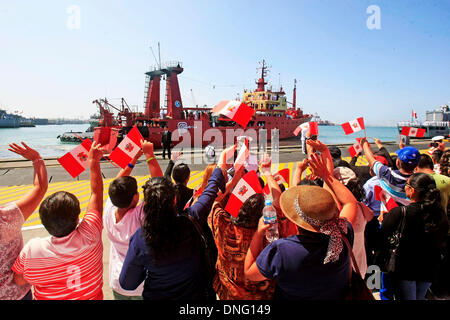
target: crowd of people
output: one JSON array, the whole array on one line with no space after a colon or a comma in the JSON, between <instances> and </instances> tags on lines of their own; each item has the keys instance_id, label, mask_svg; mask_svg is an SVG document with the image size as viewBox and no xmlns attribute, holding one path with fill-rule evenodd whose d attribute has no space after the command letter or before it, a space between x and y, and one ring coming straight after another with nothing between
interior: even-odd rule
<instances>
[{"instance_id":1,"label":"crowd of people","mask_svg":"<svg viewBox=\"0 0 450 320\"><path fill-rule=\"evenodd\" d=\"M349 164L341 158L341 151L318 140L306 139L307 158L298 162L290 188L277 182L271 170L271 158L267 154L261 157L257 173L262 187L268 185L270 195L257 193L245 200L236 217L224 209L233 191L246 173L245 165L231 171L236 145L227 148L206 168L199 191L189 188L190 168L183 162L181 152L173 152L164 174L155 156L152 142L141 141L142 149L108 186L108 200L103 199L103 179L99 162L103 156L101 146L94 142L88 154L91 194L85 216L80 220L80 203L76 196L66 191L57 191L44 199L48 187L46 166L38 152L25 144L11 144L9 150L31 161L34 167L34 187L18 201L0 207L0 300L103 299L103 256L102 229L110 240L109 284L116 300L195 300L199 301L228 300L344 300L348 294L352 266L350 249L344 243L350 243L361 278L367 277L368 266L377 264L392 244L389 240L402 225L394 269L382 274L381 300L423 300L429 291L448 294L448 218L447 209L450 192L450 151L436 150L432 155L422 154L414 147L401 145L395 156L390 155L379 140L375 138L376 151L364 137L360 142L368 166L356 166L357 155ZM51 236L23 242L21 226L38 206L41 222ZM266 239L265 234L270 225L264 223L263 214L266 198L270 198L277 215L279 239L271 242ZM145 157L151 178L143 185L143 198L141 202L137 181L130 173L141 156ZM375 196L377 185L395 200L396 206L390 210ZM207 266L213 260L213 273Z\"/></svg>"}]
</instances>

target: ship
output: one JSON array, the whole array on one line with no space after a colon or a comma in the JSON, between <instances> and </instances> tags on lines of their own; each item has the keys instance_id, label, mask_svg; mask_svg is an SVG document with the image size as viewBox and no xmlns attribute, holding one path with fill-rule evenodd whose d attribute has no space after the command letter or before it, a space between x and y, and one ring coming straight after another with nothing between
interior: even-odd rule
<instances>
[{"instance_id":1,"label":"ship","mask_svg":"<svg viewBox=\"0 0 450 320\"><path fill-rule=\"evenodd\" d=\"M426 120L422 122L413 116L411 121L402 121L397 123L397 127L400 135L403 127L411 127L415 128L426 129L425 134L422 139L428 139L432 138L436 136L440 136L449 137L450 133L450 106L445 104L433 110L426 111ZM414 138L416 139L420 139L422 138Z\"/></svg>"},{"instance_id":2,"label":"ship","mask_svg":"<svg viewBox=\"0 0 450 320\"><path fill-rule=\"evenodd\" d=\"M18 114L18 111L14 112L14 114L8 113L6 110L0 109L0 128L9 128L30 127L35 127L34 121L30 118L26 118Z\"/></svg>"},{"instance_id":3,"label":"ship","mask_svg":"<svg viewBox=\"0 0 450 320\"><path fill-rule=\"evenodd\" d=\"M20 127L20 123L19 118L15 115L8 113L6 110L0 109L0 128L16 128Z\"/></svg>"},{"instance_id":4,"label":"ship","mask_svg":"<svg viewBox=\"0 0 450 320\"><path fill-rule=\"evenodd\" d=\"M204 136L206 131L213 128L220 131L223 137L227 136L227 130L232 129L244 133L253 128L259 138L259 130L265 127L267 134L267 141L271 140L271 129L279 129L279 140L294 137L293 131L301 124L311 120L312 115L304 114L301 108L296 106L296 80L294 81L293 102L288 102L282 86L277 91L267 86L266 78L268 69L264 59L257 70L261 70L260 78L254 83L258 86L253 90L244 90L242 102L253 108L255 112L247 127L243 128L230 119L212 112L212 107L185 107L181 98L178 76L184 71L182 62L178 61L167 62L163 65L159 63L146 72L144 100L144 112L134 112L122 97L120 105L114 105L106 98L97 99L92 102L99 108L99 126L94 128L94 140L100 143L107 152L111 152L126 134L136 125L144 139L153 143L156 149L161 147L161 134L166 126L172 133L177 130L177 134L172 134L172 143L185 147L203 147L212 143L213 137ZM160 85L163 78L166 82L165 107L160 107ZM223 141L223 147L227 141ZM200 140L202 145L198 145Z\"/></svg>"}]
</instances>

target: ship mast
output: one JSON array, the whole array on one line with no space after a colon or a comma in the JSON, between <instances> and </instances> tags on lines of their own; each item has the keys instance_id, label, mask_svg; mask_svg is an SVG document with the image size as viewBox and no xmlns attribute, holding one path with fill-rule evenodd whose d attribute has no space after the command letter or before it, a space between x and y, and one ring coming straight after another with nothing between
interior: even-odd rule
<instances>
[{"instance_id":1,"label":"ship mast","mask_svg":"<svg viewBox=\"0 0 450 320\"><path fill-rule=\"evenodd\" d=\"M298 80L294 79L294 83L293 96L293 109L296 110L296 85L297 81Z\"/></svg>"},{"instance_id":2,"label":"ship mast","mask_svg":"<svg viewBox=\"0 0 450 320\"><path fill-rule=\"evenodd\" d=\"M261 77L257 82L256 81L257 87L256 91L261 92L265 91L265 85L268 83L264 81L268 71L268 67L265 64L265 60L263 59L261 67L256 69L261 69Z\"/></svg>"}]
</instances>

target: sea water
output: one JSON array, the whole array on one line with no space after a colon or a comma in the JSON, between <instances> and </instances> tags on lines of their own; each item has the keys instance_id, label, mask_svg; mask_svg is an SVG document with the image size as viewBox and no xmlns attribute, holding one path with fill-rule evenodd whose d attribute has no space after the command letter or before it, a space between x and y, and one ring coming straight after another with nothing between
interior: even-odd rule
<instances>
[{"instance_id":1,"label":"sea water","mask_svg":"<svg viewBox=\"0 0 450 320\"><path fill-rule=\"evenodd\" d=\"M29 146L38 150L43 157L57 157L61 156L74 148L75 144L66 143L62 143L57 137L65 132L73 131L76 132L84 132L89 126L89 124L67 124L63 125L44 125L33 127L9 128L0 128L0 159L16 159L20 157L8 150L8 145L13 142L18 143L22 141L26 142ZM364 130L347 136L340 125L336 126L319 126L319 139L326 144L350 144L354 143L356 138L364 136ZM383 142L394 141L398 141L399 137L398 131L396 127L366 127L366 136L370 138L378 138ZM283 145L283 141L279 144Z\"/></svg>"}]
</instances>

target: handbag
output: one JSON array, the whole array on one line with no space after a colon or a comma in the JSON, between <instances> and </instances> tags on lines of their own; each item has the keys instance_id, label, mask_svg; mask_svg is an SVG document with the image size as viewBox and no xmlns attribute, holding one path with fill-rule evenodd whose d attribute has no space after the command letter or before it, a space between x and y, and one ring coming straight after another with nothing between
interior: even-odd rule
<instances>
[{"instance_id":1,"label":"handbag","mask_svg":"<svg viewBox=\"0 0 450 320\"><path fill-rule=\"evenodd\" d=\"M398 251L400 240L402 236L405 224L406 218L406 207L402 206L401 208L402 214L402 219L396 230L392 235L388 237L389 248L385 254L381 253L379 258L377 262L382 272L390 273L395 271L397 255L398 255Z\"/></svg>"},{"instance_id":2,"label":"handbag","mask_svg":"<svg viewBox=\"0 0 450 320\"><path fill-rule=\"evenodd\" d=\"M349 253L350 265L349 285L346 292L345 296L345 300L364 300L371 301L375 299L371 291L367 286L366 282L364 280L361 276L356 260L354 256L352 248L348 240L344 234L342 234L342 238L346 245Z\"/></svg>"}]
</instances>

